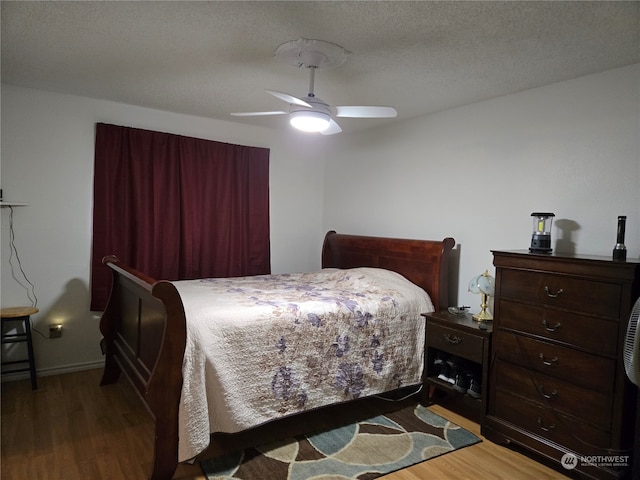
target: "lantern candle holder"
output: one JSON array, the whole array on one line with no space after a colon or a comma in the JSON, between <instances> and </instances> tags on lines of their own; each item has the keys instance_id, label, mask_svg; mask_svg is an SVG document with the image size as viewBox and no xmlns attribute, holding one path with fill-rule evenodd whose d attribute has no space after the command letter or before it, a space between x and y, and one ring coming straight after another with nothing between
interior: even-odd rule
<instances>
[{"instance_id":1,"label":"lantern candle holder","mask_svg":"<svg viewBox=\"0 0 640 480\"><path fill-rule=\"evenodd\" d=\"M538 253L548 253L552 252L551 243L551 229L554 216L555 218L555 213L541 212L535 212L530 215L533 217L533 229L531 245L528 251Z\"/></svg>"}]
</instances>

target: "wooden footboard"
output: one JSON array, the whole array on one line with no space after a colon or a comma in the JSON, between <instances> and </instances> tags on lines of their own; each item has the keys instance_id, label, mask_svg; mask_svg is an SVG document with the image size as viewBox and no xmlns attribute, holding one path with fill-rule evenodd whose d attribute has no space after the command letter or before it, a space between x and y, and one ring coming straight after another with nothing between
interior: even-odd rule
<instances>
[{"instance_id":1,"label":"wooden footboard","mask_svg":"<svg viewBox=\"0 0 640 480\"><path fill-rule=\"evenodd\" d=\"M186 340L186 326L184 309L180 296L172 283L156 280L123 264L113 255L102 260L113 272L113 284L109 302L100 322L100 329L104 338L102 344L106 359L101 386L115 382L124 371L155 419L155 432L152 480L170 480L177 469L178 447L178 413L182 384L182 366ZM436 241L411 240L345 235L330 231L325 237L322 255L322 267L349 268L366 266L384 268L400 273L429 293L436 309L446 307L448 292L447 285L448 255L455 243L452 238Z\"/></svg>"},{"instance_id":2,"label":"wooden footboard","mask_svg":"<svg viewBox=\"0 0 640 480\"><path fill-rule=\"evenodd\" d=\"M171 479L177 467L178 437L178 412L182 383L182 363L186 341L186 328L184 310L181 299L172 283L165 281L157 281L123 264L116 257L111 256L103 258L103 263L110 267L113 273L112 290L108 305L101 319L100 328L103 338L103 349L106 356L104 373L101 382L101 386L115 382L122 371L127 376L155 419L154 459L151 480L162 480Z\"/></svg>"}]
</instances>

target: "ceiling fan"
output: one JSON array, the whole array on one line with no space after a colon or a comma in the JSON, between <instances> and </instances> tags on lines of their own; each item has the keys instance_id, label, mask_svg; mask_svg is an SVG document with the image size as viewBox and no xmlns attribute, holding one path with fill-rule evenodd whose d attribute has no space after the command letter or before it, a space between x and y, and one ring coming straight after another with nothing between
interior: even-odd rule
<instances>
[{"instance_id":1,"label":"ceiling fan","mask_svg":"<svg viewBox=\"0 0 640 480\"><path fill-rule=\"evenodd\" d=\"M260 116L288 114L291 125L300 130L310 132L318 132L324 135L339 134L342 130L334 118L391 118L397 116L397 111L393 107L379 106L332 106L314 94L315 71L319 68L332 68L343 64L350 53L340 46L329 42L300 38L296 40L287 42L279 46L274 55L277 58L298 67L307 67L310 73L309 92L303 99L287 93L267 89L266 92L289 104L289 111L239 112L230 114L234 116Z\"/></svg>"}]
</instances>

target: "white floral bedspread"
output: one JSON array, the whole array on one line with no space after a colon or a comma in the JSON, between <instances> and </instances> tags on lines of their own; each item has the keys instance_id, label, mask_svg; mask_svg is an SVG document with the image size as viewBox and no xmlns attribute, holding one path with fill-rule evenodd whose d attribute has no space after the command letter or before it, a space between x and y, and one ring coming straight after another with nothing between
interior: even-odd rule
<instances>
[{"instance_id":1,"label":"white floral bedspread","mask_svg":"<svg viewBox=\"0 0 640 480\"><path fill-rule=\"evenodd\" d=\"M189 280L173 282L182 297L187 319L187 342L183 366L183 384L179 423L179 461L190 460L209 445L210 432L236 432L290 414L420 383L424 357L425 326L420 313L434 311L427 293L395 272L370 267L346 270L326 269L319 272L218 279Z\"/></svg>"}]
</instances>

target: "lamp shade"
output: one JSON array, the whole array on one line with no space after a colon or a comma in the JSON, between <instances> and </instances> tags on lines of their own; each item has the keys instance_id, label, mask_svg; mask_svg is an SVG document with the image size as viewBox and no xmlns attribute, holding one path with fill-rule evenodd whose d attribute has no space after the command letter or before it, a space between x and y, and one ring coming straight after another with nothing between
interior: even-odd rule
<instances>
[{"instance_id":1,"label":"lamp shade","mask_svg":"<svg viewBox=\"0 0 640 480\"><path fill-rule=\"evenodd\" d=\"M327 113L311 110L299 110L290 113L290 124L296 129L307 132L320 132L326 130L330 124L330 117Z\"/></svg>"},{"instance_id":2,"label":"lamp shade","mask_svg":"<svg viewBox=\"0 0 640 480\"><path fill-rule=\"evenodd\" d=\"M494 278L486 271L481 275L479 275L472 278L469 284L468 290L472 293L477 294L485 294L489 296L495 296L495 285Z\"/></svg>"}]
</instances>

